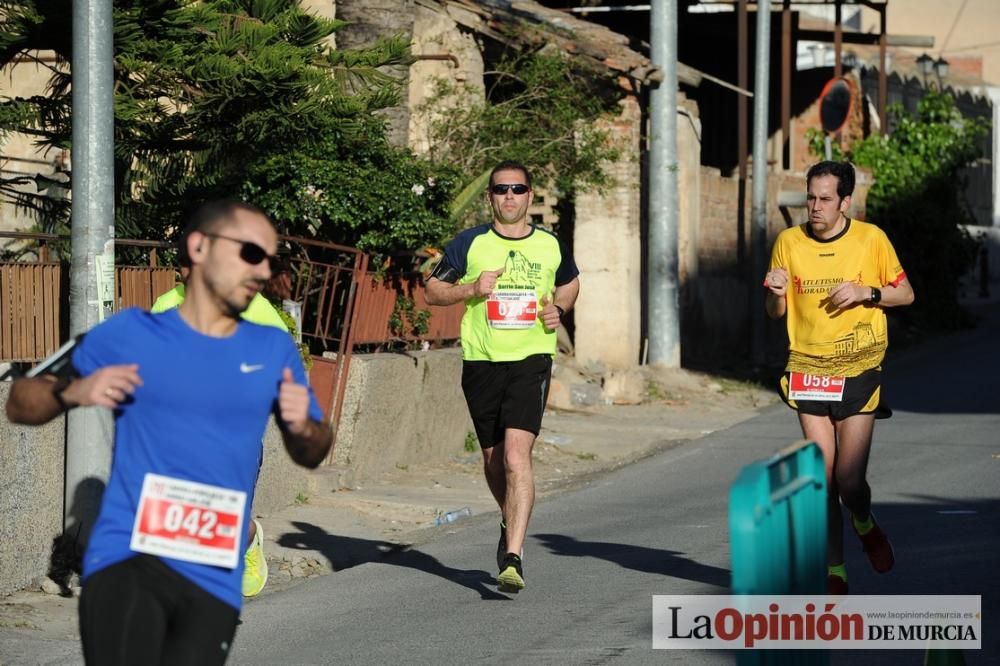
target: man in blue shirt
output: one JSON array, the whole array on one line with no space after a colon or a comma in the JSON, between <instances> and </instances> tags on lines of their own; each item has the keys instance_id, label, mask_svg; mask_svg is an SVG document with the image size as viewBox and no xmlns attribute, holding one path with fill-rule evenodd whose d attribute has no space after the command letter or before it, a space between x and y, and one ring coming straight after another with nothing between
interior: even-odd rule
<instances>
[{"instance_id":1,"label":"man in blue shirt","mask_svg":"<svg viewBox=\"0 0 1000 666\"><path fill-rule=\"evenodd\" d=\"M173 663L222 664L226 660L239 616L245 532L264 430L272 413L277 418L289 456L301 466L317 467L329 451L333 436L309 388L297 349L285 332L241 320L240 315L268 279L277 245L276 231L261 210L242 202L220 201L207 204L195 213L181 238L192 264L185 300L179 307L158 315L130 308L91 330L73 352L74 377L59 380L46 376L16 380L8 400L7 413L12 423L42 424L74 406L101 406L114 410L116 427L111 473L85 555L80 613L81 635L86 662L97 664Z\"/></svg>"}]
</instances>

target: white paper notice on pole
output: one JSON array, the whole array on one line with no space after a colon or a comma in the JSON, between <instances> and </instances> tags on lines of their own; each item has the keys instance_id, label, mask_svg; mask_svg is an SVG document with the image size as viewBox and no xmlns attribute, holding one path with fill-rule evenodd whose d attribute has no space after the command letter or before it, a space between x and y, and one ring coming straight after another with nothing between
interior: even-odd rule
<instances>
[{"instance_id":1,"label":"white paper notice on pole","mask_svg":"<svg viewBox=\"0 0 1000 666\"><path fill-rule=\"evenodd\" d=\"M95 256L95 265L98 300L98 321L103 321L113 313L115 300L115 281L114 248L113 242L109 241L106 245L104 253Z\"/></svg>"}]
</instances>

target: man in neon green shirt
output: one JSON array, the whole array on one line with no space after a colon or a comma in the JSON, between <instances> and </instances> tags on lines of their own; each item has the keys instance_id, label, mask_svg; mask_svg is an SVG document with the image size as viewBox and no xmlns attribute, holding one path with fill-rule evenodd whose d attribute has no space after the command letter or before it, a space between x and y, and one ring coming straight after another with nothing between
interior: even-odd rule
<instances>
[{"instance_id":1,"label":"man in neon green shirt","mask_svg":"<svg viewBox=\"0 0 1000 666\"><path fill-rule=\"evenodd\" d=\"M242 586L244 596L251 597L257 595L265 586L268 575L268 569L263 549L263 530L255 518L249 522L248 545L244 558L245 564ZM255 324L277 327L288 333L288 327L273 304L258 292L241 316L245 320ZM158 297L151 307L151 313L161 313L179 306L185 299L185 285L181 283ZM182 266L181 270L182 278L187 278L187 269L183 255L181 261Z\"/></svg>"},{"instance_id":2,"label":"man in neon green shirt","mask_svg":"<svg viewBox=\"0 0 1000 666\"><path fill-rule=\"evenodd\" d=\"M242 318L249 322L267 326L274 326L288 333L288 327L273 304L259 293L254 296L246 310L241 314ZM178 306L183 302L185 295L185 287L183 282L157 298L151 308L151 312L156 313L163 312Z\"/></svg>"},{"instance_id":3,"label":"man in neon green shirt","mask_svg":"<svg viewBox=\"0 0 1000 666\"><path fill-rule=\"evenodd\" d=\"M521 555L534 500L534 484L531 463L532 446L539 432L551 377L552 359L557 351L556 332L565 313L573 307L579 291L578 269L567 247L553 234L530 223L527 212L532 200L530 172L520 163L505 160L493 169L486 195L493 214L493 222L460 232L448 245L425 288L428 305L449 305L463 301L466 307L461 326L463 357L462 389L482 448L486 481L501 510L501 531L497 550L498 590L515 594L525 587Z\"/></svg>"}]
</instances>

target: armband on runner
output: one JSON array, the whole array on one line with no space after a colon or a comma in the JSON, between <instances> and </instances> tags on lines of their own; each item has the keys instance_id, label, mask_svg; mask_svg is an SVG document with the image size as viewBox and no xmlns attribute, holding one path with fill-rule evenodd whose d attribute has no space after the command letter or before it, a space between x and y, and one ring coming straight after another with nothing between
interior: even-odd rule
<instances>
[{"instance_id":1,"label":"armband on runner","mask_svg":"<svg viewBox=\"0 0 1000 666\"><path fill-rule=\"evenodd\" d=\"M432 278L438 279L452 284L456 282L462 277L458 270L456 269L448 263L446 258L442 256L442 258L433 270L430 276Z\"/></svg>"}]
</instances>

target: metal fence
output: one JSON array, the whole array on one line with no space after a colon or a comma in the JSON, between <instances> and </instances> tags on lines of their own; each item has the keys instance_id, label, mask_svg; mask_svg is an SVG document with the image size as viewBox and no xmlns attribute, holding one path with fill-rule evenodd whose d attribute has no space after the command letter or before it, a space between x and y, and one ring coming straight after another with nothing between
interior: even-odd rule
<instances>
[{"instance_id":1,"label":"metal fence","mask_svg":"<svg viewBox=\"0 0 1000 666\"><path fill-rule=\"evenodd\" d=\"M401 297L412 302L412 313L427 310L422 278L418 271L368 272L369 257L358 249L310 239L281 236L282 267L265 288L264 293L273 300L294 302L300 313L300 334L313 353L310 382L325 413L334 421L339 419L352 351L358 346L458 339L463 305L432 309L425 332L419 334L405 316L401 327L392 327L393 316L399 312L397 302ZM68 337L68 264L49 262L50 244L66 241L66 237L20 232L0 232L0 237L36 243L32 250L39 262L0 263L0 362L37 362L54 352ZM116 266L116 308L137 307L149 309L156 297L172 288L178 276L174 268L159 265L158 251L171 246L164 242L115 239L116 245L144 248L149 261L147 266Z\"/></svg>"}]
</instances>

